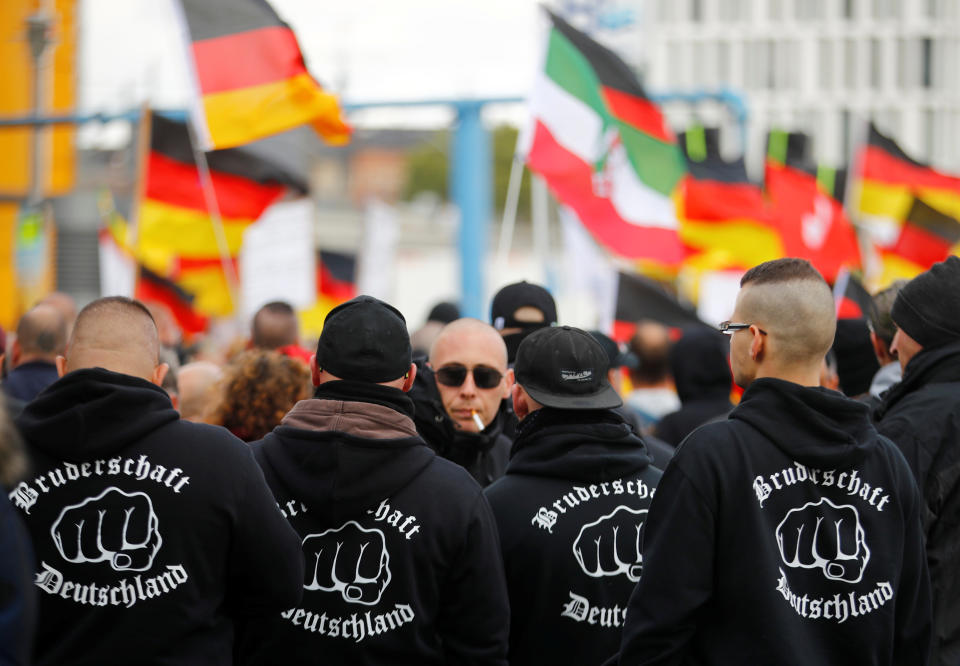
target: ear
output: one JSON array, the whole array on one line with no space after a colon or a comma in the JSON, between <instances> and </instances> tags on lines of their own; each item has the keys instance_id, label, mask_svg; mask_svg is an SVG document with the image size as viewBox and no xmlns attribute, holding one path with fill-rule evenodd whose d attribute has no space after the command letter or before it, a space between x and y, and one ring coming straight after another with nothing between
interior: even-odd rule
<instances>
[{"instance_id":1,"label":"ear","mask_svg":"<svg viewBox=\"0 0 960 666\"><path fill-rule=\"evenodd\" d=\"M530 412L529 406L526 400L526 393L519 384L513 383L511 388L513 408L518 420L522 421Z\"/></svg>"},{"instance_id":2,"label":"ear","mask_svg":"<svg viewBox=\"0 0 960 666\"><path fill-rule=\"evenodd\" d=\"M156 385L161 386L165 377L169 370L169 365L166 363L160 363L155 367L150 381Z\"/></svg>"},{"instance_id":3,"label":"ear","mask_svg":"<svg viewBox=\"0 0 960 666\"><path fill-rule=\"evenodd\" d=\"M57 371L59 377L63 377L67 372L67 362L66 358L62 355L57 355L55 362Z\"/></svg>"},{"instance_id":4,"label":"ear","mask_svg":"<svg viewBox=\"0 0 960 666\"><path fill-rule=\"evenodd\" d=\"M749 330L753 336L750 347L750 352L751 358L755 361L760 361L765 348L765 336L762 334L757 326L751 325Z\"/></svg>"},{"instance_id":5,"label":"ear","mask_svg":"<svg viewBox=\"0 0 960 666\"><path fill-rule=\"evenodd\" d=\"M889 350L883 340L878 337L874 331L870 331L870 338L873 350L876 357L882 364L891 360L895 360L890 355Z\"/></svg>"},{"instance_id":6,"label":"ear","mask_svg":"<svg viewBox=\"0 0 960 666\"><path fill-rule=\"evenodd\" d=\"M415 364L411 363L409 370L407 374L404 379L404 382L402 386L402 391L406 392L410 391L413 386L417 372L417 368Z\"/></svg>"},{"instance_id":7,"label":"ear","mask_svg":"<svg viewBox=\"0 0 960 666\"><path fill-rule=\"evenodd\" d=\"M316 354L312 354L309 361L309 364L311 372L311 377L312 383L314 387L320 386L320 370L317 365L316 360Z\"/></svg>"},{"instance_id":8,"label":"ear","mask_svg":"<svg viewBox=\"0 0 960 666\"><path fill-rule=\"evenodd\" d=\"M510 399L512 395L512 388L515 384L515 374L513 369L509 369L506 374L503 384L503 388L502 399Z\"/></svg>"},{"instance_id":9,"label":"ear","mask_svg":"<svg viewBox=\"0 0 960 666\"><path fill-rule=\"evenodd\" d=\"M14 340L12 344L11 351L11 358L10 356L11 367L16 367L18 364L22 355L22 349L20 345L19 340Z\"/></svg>"}]
</instances>

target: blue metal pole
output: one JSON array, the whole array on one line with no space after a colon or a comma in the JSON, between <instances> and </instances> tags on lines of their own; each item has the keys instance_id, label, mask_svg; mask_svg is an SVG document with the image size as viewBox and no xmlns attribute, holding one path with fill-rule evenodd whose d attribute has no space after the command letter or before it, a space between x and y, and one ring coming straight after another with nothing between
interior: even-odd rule
<instances>
[{"instance_id":1,"label":"blue metal pole","mask_svg":"<svg viewBox=\"0 0 960 666\"><path fill-rule=\"evenodd\" d=\"M492 213L492 199L490 137L482 125L481 112L484 102L479 101L463 101L456 104L458 121L451 140L451 172L450 191L451 199L459 209L460 223L458 240L461 268L461 311L463 315L485 320L484 303L485 292L484 267L487 247L489 219Z\"/></svg>"}]
</instances>

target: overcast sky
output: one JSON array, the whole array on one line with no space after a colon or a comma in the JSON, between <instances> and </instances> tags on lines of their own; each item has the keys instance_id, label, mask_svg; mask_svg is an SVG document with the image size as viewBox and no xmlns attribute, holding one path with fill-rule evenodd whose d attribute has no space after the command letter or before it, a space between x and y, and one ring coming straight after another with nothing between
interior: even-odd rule
<instances>
[{"instance_id":1,"label":"overcast sky","mask_svg":"<svg viewBox=\"0 0 960 666\"><path fill-rule=\"evenodd\" d=\"M411 100L428 98L525 96L533 77L537 52L537 3L533 0L355 0L333 3L310 0L270 0L274 7L296 32L312 74L347 101ZM171 0L82 0L80 105L83 110L116 111L133 107L148 99L157 108L185 108L189 97L185 62ZM417 124L443 122L447 111L367 113L353 120L362 123L394 122ZM522 108L494 110L493 116L522 117Z\"/></svg>"}]
</instances>

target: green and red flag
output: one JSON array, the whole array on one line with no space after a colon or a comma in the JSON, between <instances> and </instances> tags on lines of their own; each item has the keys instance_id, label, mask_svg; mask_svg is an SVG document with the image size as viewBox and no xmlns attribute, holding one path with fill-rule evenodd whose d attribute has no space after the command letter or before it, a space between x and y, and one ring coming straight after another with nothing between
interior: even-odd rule
<instances>
[{"instance_id":1,"label":"green and red flag","mask_svg":"<svg viewBox=\"0 0 960 666\"><path fill-rule=\"evenodd\" d=\"M543 68L539 71L529 98L531 117L521 148L529 168L543 177L554 195L573 210L598 242L614 254L633 259L646 260L662 266L677 266L685 255L677 233L677 220L673 198L685 172L682 154L661 112L646 94L633 72L616 54L568 24L565 20L545 10L547 20Z\"/></svg>"},{"instance_id":2,"label":"green and red flag","mask_svg":"<svg viewBox=\"0 0 960 666\"><path fill-rule=\"evenodd\" d=\"M181 0L184 18L191 42L191 53L199 99L193 114L198 133L205 149L231 148L308 123L328 142L338 144L348 142L351 131L344 118L337 98L321 86L308 71L294 33L265 0Z\"/></svg>"}]
</instances>

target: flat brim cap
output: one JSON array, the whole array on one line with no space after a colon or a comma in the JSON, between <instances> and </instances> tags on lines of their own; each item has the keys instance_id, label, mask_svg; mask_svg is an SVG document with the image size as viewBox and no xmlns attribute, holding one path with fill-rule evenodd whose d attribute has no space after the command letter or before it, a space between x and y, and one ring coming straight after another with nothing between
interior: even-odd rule
<instances>
[{"instance_id":1,"label":"flat brim cap","mask_svg":"<svg viewBox=\"0 0 960 666\"><path fill-rule=\"evenodd\" d=\"M412 354L412 348L404 317L396 308L371 296L362 295L343 303L330 311L327 316L318 342L316 360L318 367L341 379L374 383L390 382L399 378L409 371Z\"/></svg>"},{"instance_id":2,"label":"flat brim cap","mask_svg":"<svg viewBox=\"0 0 960 666\"><path fill-rule=\"evenodd\" d=\"M536 401L546 407L577 410L582 409L612 409L622 405L621 398L610 384L607 377L609 363L607 354L601 346L588 332L572 327L564 326L544 328L531 333L519 346L514 369L517 383Z\"/></svg>"}]
</instances>

